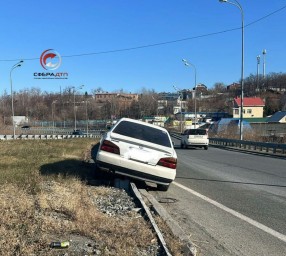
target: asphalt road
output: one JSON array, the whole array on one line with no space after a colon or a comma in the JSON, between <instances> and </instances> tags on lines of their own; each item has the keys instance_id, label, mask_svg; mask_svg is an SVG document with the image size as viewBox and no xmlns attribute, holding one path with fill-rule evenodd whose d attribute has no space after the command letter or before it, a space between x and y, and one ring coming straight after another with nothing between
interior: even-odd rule
<instances>
[{"instance_id":1,"label":"asphalt road","mask_svg":"<svg viewBox=\"0 0 286 256\"><path fill-rule=\"evenodd\" d=\"M231 151L210 147L208 151L201 149L177 149L178 159L177 177L175 181L167 192L150 191L180 225L197 247L200 255L265 255L282 256L286 255L286 159L281 159Z\"/></svg>"}]
</instances>

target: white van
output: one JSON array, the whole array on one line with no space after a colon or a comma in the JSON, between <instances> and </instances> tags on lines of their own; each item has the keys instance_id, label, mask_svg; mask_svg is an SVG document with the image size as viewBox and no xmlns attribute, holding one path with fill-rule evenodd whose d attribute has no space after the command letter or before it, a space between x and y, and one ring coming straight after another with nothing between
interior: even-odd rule
<instances>
[{"instance_id":1,"label":"white van","mask_svg":"<svg viewBox=\"0 0 286 256\"><path fill-rule=\"evenodd\" d=\"M181 135L181 148L187 148L188 146L197 147L203 147L206 151L208 148L209 142L208 135L208 131L205 129L187 129Z\"/></svg>"}]
</instances>

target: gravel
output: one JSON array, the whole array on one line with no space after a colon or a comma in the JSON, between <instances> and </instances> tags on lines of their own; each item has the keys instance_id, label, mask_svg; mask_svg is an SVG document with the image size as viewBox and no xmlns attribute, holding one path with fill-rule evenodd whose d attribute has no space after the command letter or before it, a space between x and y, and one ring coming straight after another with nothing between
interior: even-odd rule
<instances>
[{"instance_id":1,"label":"gravel","mask_svg":"<svg viewBox=\"0 0 286 256\"><path fill-rule=\"evenodd\" d=\"M127 216L128 218L131 214L129 213L138 212L138 214L141 210L141 208L137 208L137 207L132 197L129 196L125 190L121 189L114 188L110 188L109 191L110 193L106 196L99 196L94 199L94 202L96 206L101 212L106 214L110 216L123 217L123 218ZM137 217L142 217L139 213Z\"/></svg>"},{"instance_id":2,"label":"gravel","mask_svg":"<svg viewBox=\"0 0 286 256\"><path fill-rule=\"evenodd\" d=\"M120 189L111 187L109 189L109 194L102 196L98 196L94 198L94 202L98 210L107 215L111 217L120 218L142 218L144 213L142 208L138 207L138 206L134 200L134 198L129 195L124 189ZM162 248L160 244L152 242L152 244L147 245L145 249L138 249L136 256L164 256L166 255ZM94 254L96 255L100 255L101 251L96 252L100 254Z\"/></svg>"}]
</instances>

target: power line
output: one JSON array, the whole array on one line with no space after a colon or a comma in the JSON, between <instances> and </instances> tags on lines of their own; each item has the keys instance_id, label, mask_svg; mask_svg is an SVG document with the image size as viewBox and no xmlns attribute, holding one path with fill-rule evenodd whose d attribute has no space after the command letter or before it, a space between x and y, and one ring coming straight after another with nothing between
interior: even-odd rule
<instances>
[{"instance_id":1,"label":"power line","mask_svg":"<svg viewBox=\"0 0 286 256\"><path fill-rule=\"evenodd\" d=\"M68 55L64 55L61 57L65 58L78 57L96 55L106 54L120 52L136 50L153 47L159 46L187 41L196 39L206 37L212 36L229 32L241 29L241 27L236 27L238 28L234 28L216 32L209 33L201 35L190 37L174 40L157 43L150 44L133 47L118 49L104 51L87 53ZM248 27L265 19L281 11L286 8L286 5L282 7L258 19L245 25L245 27ZM34 58L16 59L0 60L0 62L4 62L15 61L23 60L27 61L32 60L37 60L40 58L38 57Z\"/></svg>"}]
</instances>

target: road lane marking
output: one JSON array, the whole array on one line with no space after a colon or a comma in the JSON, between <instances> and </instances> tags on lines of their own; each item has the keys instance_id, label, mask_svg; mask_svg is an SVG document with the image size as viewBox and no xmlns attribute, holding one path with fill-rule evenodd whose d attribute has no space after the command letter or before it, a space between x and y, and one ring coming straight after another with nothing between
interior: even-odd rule
<instances>
[{"instance_id":1,"label":"road lane marking","mask_svg":"<svg viewBox=\"0 0 286 256\"><path fill-rule=\"evenodd\" d=\"M189 192L198 197L215 206L219 208L224 211L225 211L242 220L243 220L252 225L275 237L283 241L284 242L286 242L286 236L252 219L246 216L227 207L195 191L176 182L173 182L171 183Z\"/></svg>"}]
</instances>

